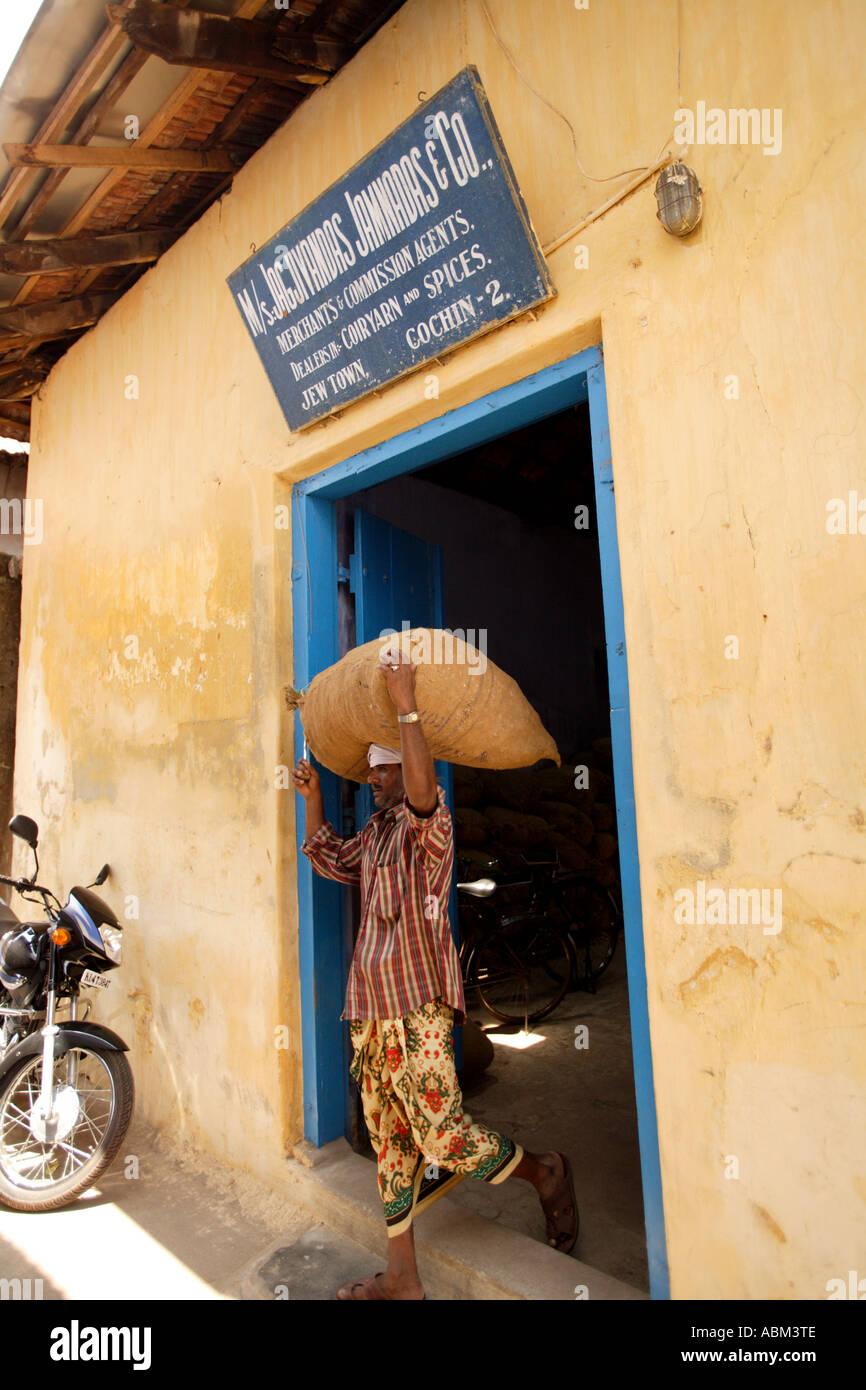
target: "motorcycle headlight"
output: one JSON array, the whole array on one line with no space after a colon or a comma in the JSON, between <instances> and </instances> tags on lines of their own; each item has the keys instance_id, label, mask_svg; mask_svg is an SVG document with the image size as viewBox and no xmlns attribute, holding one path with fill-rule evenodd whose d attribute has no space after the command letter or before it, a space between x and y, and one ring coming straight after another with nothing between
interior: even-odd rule
<instances>
[{"instance_id":1,"label":"motorcycle headlight","mask_svg":"<svg viewBox=\"0 0 866 1390\"><path fill-rule=\"evenodd\" d=\"M107 956L117 964L120 964L122 953L122 931L118 928L103 924L98 928Z\"/></svg>"}]
</instances>

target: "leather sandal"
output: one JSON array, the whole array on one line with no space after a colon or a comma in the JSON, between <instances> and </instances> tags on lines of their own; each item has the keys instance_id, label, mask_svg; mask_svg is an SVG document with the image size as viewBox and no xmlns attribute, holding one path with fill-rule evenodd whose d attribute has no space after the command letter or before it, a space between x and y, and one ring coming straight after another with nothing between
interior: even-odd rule
<instances>
[{"instance_id":1,"label":"leather sandal","mask_svg":"<svg viewBox=\"0 0 866 1390\"><path fill-rule=\"evenodd\" d=\"M380 1284L381 1273L377 1273L366 1280L358 1280L339 1287L335 1296L337 1300L343 1301L356 1300L387 1300L388 1298Z\"/></svg>"},{"instance_id":2,"label":"leather sandal","mask_svg":"<svg viewBox=\"0 0 866 1390\"><path fill-rule=\"evenodd\" d=\"M555 1192L551 1197L540 1203L547 1219L547 1233L548 1245L562 1253L569 1254L573 1249L577 1239L579 1227L579 1214L574 1189L572 1168L568 1157L561 1153L556 1153L563 1165L563 1175Z\"/></svg>"},{"instance_id":3,"label":"leather sandal","mask_svg":"<svg viewBox=\"0 0 866 1390\"><path fill-rule=\"evenodd\" d=\"M383 1272L378 1272L366 1280L358 1280L339 1287L334 1297L339 1301L362 1300L377 1300L392 1301L386 1293L380 1281L383 1277ZM426 1300L426 1293L421 1301Z\"/></svg>"}]
</instances>

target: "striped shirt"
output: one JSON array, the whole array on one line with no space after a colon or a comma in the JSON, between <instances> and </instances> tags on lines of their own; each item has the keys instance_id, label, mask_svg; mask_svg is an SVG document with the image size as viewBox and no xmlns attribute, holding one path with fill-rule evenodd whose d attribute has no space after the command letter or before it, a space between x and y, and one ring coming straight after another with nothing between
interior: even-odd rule
<instances>
[{"instance_id":1,"label":"striped shirt","mask_svg":"<svg viewBox=\"0 0 866 1390\"><path fill-rule=\"evenodd\" d=\"M458 1023L465 1012L461 967L450 929L448 905L454 859L453 827L443 788L437 787L438 805L428 817L414 813L405 794L402 803L373 813L359 834L342 840L327 820L301 847L319 875L347 884L361 884L361 922L349 975L343 1020L400 1018L423 1004L441 997L454 1008Z\"/></svg>"}]
</instances>

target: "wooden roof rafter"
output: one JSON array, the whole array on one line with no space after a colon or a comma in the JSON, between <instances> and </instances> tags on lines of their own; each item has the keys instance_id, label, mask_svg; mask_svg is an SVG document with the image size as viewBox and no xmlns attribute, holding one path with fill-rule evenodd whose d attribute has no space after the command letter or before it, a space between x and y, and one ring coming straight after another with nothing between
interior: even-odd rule
<instances>
[{"instance_id":1,"label":"wooden roof rafter","mask_svg":"<svg viewBox=\"0 0 866 1390\"><path fill-rule=\"evenodd\" d=\"M271 29L248 18L215 15L154 0L127 0L123 3L108 3L106 8L109 19L120 26L133 43L169 63L186 67L220 70L282 82L321 85L353 54L351 46L331 39L302 35L291 35L278 54L273 53Z\"/></svg>"},{"instance_id":2,"label":"wooden roof rafter","mask_svg":"<svg viewBox=\"0 0 866 1390\"><path fill-rule=\"evenodd\" d=\"M226 17L195 8L208 0L133 0L104 6L109 21L31 137L0 142L14 161L0 190L0 277L20 276L20 283L0 308L0 434L8 423L20 429L29 416L29 396L74 339L100 316L188 226L231 184L233 174L309 93L324 82L398 9L403 0L292 0L291 10L276 9L272 0L237 0ZM188 70L149 114L136 139L123 147L115 134L124 93L151 70L146 65L173 59L135 43L135 27L153 18L159 9L160 43L175 35L174 59ZM108 171L74 203L80 182L64 197L66 210L60 223L49 217L70 170L88 171L100 167ZM229 62L225 42L229 36L240 54L239 38L244 38L243 62ZM106 143L103 128L108 120L114 143ZM192 33L194 52L180 52ZM98 0L80 0L83 8Z\"/></svg>"},{"instance_id":3,"label":"wooden roof rafter","mask_svg":"<svg viewBox=\"0 0 866 1390\"><path fill-rule=\"evenodd\" d=\"M151 262L157 259L177 238L173 229L159 229L142 232L101 234L73 238L56 238L39 241L0 244L0 274L44 275L76 268L90 268Z\"/></svg>"},{"instance_id":4,"label":"wooden roof rafter","mask_svg":"<svg viewBox=\"0 0 866 1390\"><path fill-rule=\"evenodd\" d=\"M153 148L142 148L135 144L116 146L61 144L31 144L5 143L3 148L12 166L87 168L117 168L125 170L162 170L192 172L233 172L244 160L230 150L200 150Z\"/></svg>"}]
</instances>

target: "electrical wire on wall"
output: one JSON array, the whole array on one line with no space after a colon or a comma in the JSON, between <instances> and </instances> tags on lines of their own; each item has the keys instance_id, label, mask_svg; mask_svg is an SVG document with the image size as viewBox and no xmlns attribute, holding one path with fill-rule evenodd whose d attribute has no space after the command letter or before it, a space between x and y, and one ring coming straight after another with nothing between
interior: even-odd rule
<instances>
[{"instance_id":1,"label":"electrical wire on wall","mask_svg":"<svg viewBox=\"0 0 866 1390\"><path fill-rule=\"evenodd\" d=\"M481 8L496 41L520 79L537 98L565 123L570 133L575 163L583 178L592 183L610 182L630 174L638 176L599 207L542 248L546 257L565 242L632 192L675 157L671 154L661 155L673 137L673 128L663 141L655 158L650 164L620 171L612 175L600 177L589 174L580 160L575 130L567 116L537 89L524 73L497 29L485 0L481 0ZM678 4L677 85L679 89L679 39L680 9Z\"/></svg>"}]
</instances>

